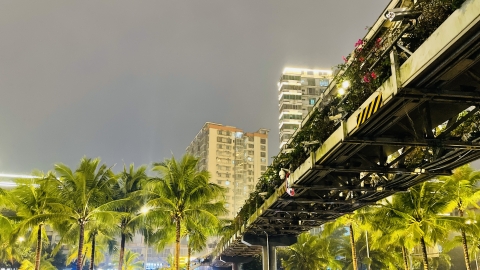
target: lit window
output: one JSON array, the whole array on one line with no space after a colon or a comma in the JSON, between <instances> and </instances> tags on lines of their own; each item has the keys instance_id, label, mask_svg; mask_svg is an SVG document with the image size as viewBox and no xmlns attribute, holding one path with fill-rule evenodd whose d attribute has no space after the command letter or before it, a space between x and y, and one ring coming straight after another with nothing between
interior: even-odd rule
<instances>
[{"instance_id":1,"label":"lit window","mask_svg":"<svg viewBox=\"0 0 480 270\"><path fill-rule=\"evenodd\" d=\"M315 98L311 98L309 101L310 106L311 105L314 105L315 103Z\"/></svg>"}]
</instances>

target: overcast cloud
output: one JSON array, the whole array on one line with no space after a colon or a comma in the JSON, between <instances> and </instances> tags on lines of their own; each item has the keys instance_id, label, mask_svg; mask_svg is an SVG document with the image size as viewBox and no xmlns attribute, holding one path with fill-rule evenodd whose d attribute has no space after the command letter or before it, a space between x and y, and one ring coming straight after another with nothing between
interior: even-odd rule
<instances>
[{"instance_id":1,"label":"overcast cloud","mask_svg":"<svg viewBox=\"0 0 480 270\"><path fill-rule=\"evenodd\" d=\"M274 157L278 152L278 104L276 84L284 67L330 68L342 61L342 57L352 51L357 40L365 35L367 26L371 26L387 5L388 0L247 0L105 1L10 1L2 0L0 7L0 173L27 173L35 169L50 170L57 161L75 167L82 156L99 157L106 163L120 169L122 163L149 164L174 155L180 157L206 121L236 126L247 131L255 131L260 128L270 128L269 154Z\"/></svg>"}]
</instances>

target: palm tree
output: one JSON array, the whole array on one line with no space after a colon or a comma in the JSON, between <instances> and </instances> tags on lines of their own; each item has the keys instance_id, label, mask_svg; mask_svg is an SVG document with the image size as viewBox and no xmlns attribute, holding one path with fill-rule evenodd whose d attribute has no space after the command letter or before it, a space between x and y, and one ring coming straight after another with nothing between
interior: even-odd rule
<instances>
[{"instance_id":1,"label":"palm tree","mask_svg":"<svg viewBox=\"0 0 480 270\"><path fill-rule=\"evenodd\" d=\"M12 263L13 263L14 259L14 258L13 254L15 249L14 245L11 244L11 236L14 229L14 225L12 221L8 218L0 214L0 262L4 262L8 261Z\"/></svg>"},{"instance_id":2,"label":"palm tree","mask_svg":"<svg viewBox=\"0 0 480 270\"><path fill-rule=\"evenodd\" d=\"M126 250L124 258L124 262L122 265L122 266L121 270L139 270L144 269L142 261L136 261L139 255L138 253L133 252L129 250ZM117 260L113 260L114 263L116 263L120 264L120 260L119 259Z\"/></svg>"},{"instance_id":3,"label":"palm tree","mask_svg":"<svg viewBox=\"0 0 480 270\"><path fill-rule=\"evenodd\" d=\"M110 239L109 237L102 234L98 235L95 235L95 242L91 239L94 233L86 229L85 235L87 235L87 240L91 240L86 242L83 246L83 250L81 252L85 256L90 255L90 262L89 269L91 269L95 262L96 263L103 261L105 258L104 254L108 253L109 249ZM69 263L76 261L78 254L78 244L74 244L69 246L69 252L66 260L68 264ZM82 264L85 264L86 260L83 260Z\"/></svg>"},{"instance_id":4,"label":"palm tree","mask_svg":"<svg viewBox=\"0 0 480 270\"><path fill-rule=\"evenodd\" d=\"M29 257L28 259L24 259L21 263L20 268L19 266L18 270L29 270L34 269L35 266L36 265L31 262L32 261ZM41 258L41 260L42 270L56 270L57 268L52 265L51 260L53 259L46 259L45 256Z\"/></svg>"},{"instance_id":5,"label":"palm tree","mask_svg":"<svg viewBox=\"0 0 480 270\"><path fill-rule=\"evenodd\" d=\"M135 171L134 164L130 164L128 171L124 164L123 172L120 173L116 188L115 199L118 201L123 200L123 203L116 209L123 214L119 224L121 236L118 270L121 270L123 266L125 245L127 238L131 240L135 233L145 221L145 217L141 215L143 204L141 204L139 198L142 199L138 194L142 187L146 182L148 178L146 174L146 166L141 166ZM133 196L137 199L130 200Z\"/></svg>"},{"instance_id":6,"label":"palm tree","mask_svg":"<svg viewBox=\"0 0 480 270\"><path fill-rule=\"evenodd\" d=\"M10 237L14 228L12 221L8 218L6 216L2 215L4 211L10 210L10 208L13 208L10 201L7 197L6 192L0 188L0 246L0 262L8 261L12 261L12 255L11 257L12 250L12 246L10 242Z\"/></svg>"},{"instance_id":7,"label":"palm tree","mask_svg":"<svg viewBox=\"0 0 480 270\"><path fill-rule=\"evenodd\" d=\"M33 174L38 178L26 179L16 179L17 187L10 192L9 193L11 200L16 206L16 215L22 219L21 223L17 227L13 235L23 234L29 229L36 228L36 245L34 269L39 270L40 266L42 250L42 235L45 235L45 226L51 212L51 204L57 201L54 195L53 191L56 187L53 179L55 179L53 172L48 172L46 175L41 172L34 172Z\"/></svg>"},{"instance_id":8,"label":"palm tree","mask_svg":"<svg viewBox=\"0 0 480 270\"><path fill-rule=\"evenodd\" d=\"M96 263L103 261L103 254L105 254L107 247L109 253L112 253L113 249L112 243L116 243L116 240L112 237L118 233L118 228L113 224L109 224L93 222L88 225L88 233L85 234L88 235L89 243L91 247L90 251L90 263L89 270L93 270ZM100 253L97 249L100 244L101 249ZM99 256L100 254L100 258L96 258Z\"/></svg>"},{"instance_id":9,"label":"palm tree","mask_svg":"<svg viewBox=\"0 0 480 270\"><path fill-rule=\"evenodd\" d=\"M480 180L480 171L473 171L469 164L468 164L461 167L457 168L451 176L440 177L440 180L445 181L447 188L450 192L450 209L457 209L459 213L460 217L464 217L465 213L472 207L480 209L480 205L478 203L480 200L480 189L477 188L477 185ZM459 229L461 234L462 244L465 262L467 270L471 270L470 263L466 233L464 228L460 227Z\"/></svg>"},{"instance_id":10,"label":"palm tree","mask_svg":"<svg viewBox=\"0 0 480 270\"><path fill-rule=\"evenodd\" d=\"M367 269L397 269L402 263L402 257L398 255L400 254L401 247L394 245L378 245L374 243L378 241L379 234L376 233L369 230L368 233L368 246L367 243L367 231L362 231L360 236L356 242L357 245L359 261L363 264L367 266ZM368 258L367 255L367 247L368 249Z\"/></svg>"},{"instance_id":11,"label":"palm tree","mask_svg":"<svg viewBox=\"0 0 480 270\"><path fill-rule=\"evenodd\" d=\"M155 220L159 224L172 223L175 225L175 257L174 266L176 270L179 270L180 245L181 233L183 227L188 224L190 219L197 220L201 219L208 220L208 224L214 227L218 226L219 221L217 215L226 213L227 211L222 200L224 189L217 185L209 182L209 174L206 170L200 172L196 169L198 160L192 156L187 154L179 162L173 157L161 163L155 164L153 170L158 173L160 177L153 180L151 184L147 185L148 195L150 198L147 204L151 207L150 216L154 216Z\"/></svg>"},{"instance_id":12,"label":"palm tree","mask_svg":"<svg viewBox=\"0 0 480 270\"><path fill-rule=\"evenodd\" d=\"M386 247L393 249L395 254L397 254L396 250L400 249L401 251L404 270L410 270L408 257L409 253L408 251L412 249L418 243L409 237L403 237L397 233L404 228L402 223L397 223L385 221L385 216L383 216L385 209L381 208L376 208L372 212L369 218L369 224L371 225L371 229L368 233L374 240L370 242L370 246L371 250L382 250Z\"/></svg>"},{"instance_id":13,"label":"palm tree","mask_svg":"<svg viewBox=\"0 0 480 270\"><path fill-rule=\"evenodd\" d=\"M449 227L453 224L462 224L454 217L439 216L446 211L449 202L446 189L443 183L438 181L430 181L415 186L409 189L409 192L403 193L398 193L392 197L391 201L386 199L382 207L378 210L377 214L384 217L384 226L389 226L395 229L392 233L392 238L403 243L411 243L420 244L421 247L423 266L425 270L429 270L429 263L427 253L427 243L436 244L440 240L445 239L449 231Z\"/></svg>"},{"instance_id":14,"label":"palm tree","mask_svg":"<svg viewBox=\"0 0 480 270\"><path fill-rule=\"evenodd\" d=\"M203 250L207 245L207 240L208 236L211 236L215 234L217 228L213 227L208 224L204 224L206 220L199 220L187 219L186 230L186 234L188 238L187 257L187 270L190 270L190 260L192 252L199 252Z\"/></svg>"},{"instance_id":15,"label":"palm tree","mask_svg":"<svg viewBox=\"0 0 480 270\"><path fill-rule=\"evenodd\" d=\"M288 270L298 269L303 270L325 269L329 268L334 270L338 269L342 269L342 265L340 261L336 259L336 255L340 246L339 240L341 239L337 237L330 237L329 235L323 234L319 236L310 235L310 233L303 233L298 238L297 242L286 249L288 259L283 261L282 265Z\"/></svg>"},{"instance_id":16,"label":"palm tree","mask_svg":"<svg viewBox=\"0 0 480 270\"><path fill-rule=\"evenodd\" d=\"M364 208L358 210L351 214L346 214L332 222L328 223L324 226L325 233L330 234L335 230L341 227L348 227L349 231L351 251L352 264L353 270L358 270L358 262L356 246L356 241L359 237L355 235L355 231L358 230L364 229L365 223L367 218L369 214L368 212L368 208Z\"/></svg>"},{"instance_id":17,"label":"palm tree","mask_svg":"<svg viewBox=\"0 0 480 270\"><path fill-rule=\"evenodd\" d=\"M110 211L112 198L112 188L116 181L114 174L104 164L100 166L100 158L90 159L85 157L81 159L79 167L74 171L64 164L55 164L55 170L59 177L57 181L59 196L65 200L60 204L56 204L57 212L57 218L70 223L70 231L78 229L78 249L76 265L77 269L81 269L83 262L83 250L86 225L92 222L116 224L118 214L114 211Z\"/></svg>"}]
</instances>

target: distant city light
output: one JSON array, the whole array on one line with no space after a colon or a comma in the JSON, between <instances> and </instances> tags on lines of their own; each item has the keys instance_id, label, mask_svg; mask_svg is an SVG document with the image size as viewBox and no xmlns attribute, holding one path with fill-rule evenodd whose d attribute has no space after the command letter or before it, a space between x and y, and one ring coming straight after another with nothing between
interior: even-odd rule
<instances>
[{"instance_id":1,"label":"distant city light","mask_svg":"<svg viewBox=\"0 0 480 270\"><path fill-rule=\"evenodd\" d=\"M36 178L40 178L37 176L29 175L13 174L8 174L0 173L0 177L3 178L27 178L31 179Z\"/></svg>"},{"instance_id":2,"label":"distant city light","mask_svg":"<svg viewBox=\"0 0 480 270\"><path fill-rule=\"evenodd\" d=\"M0 182L0 187L4 187L6 188L11 187L9 188L16 187L16 184L12 182Z\"/></svg>"}]
</instances>

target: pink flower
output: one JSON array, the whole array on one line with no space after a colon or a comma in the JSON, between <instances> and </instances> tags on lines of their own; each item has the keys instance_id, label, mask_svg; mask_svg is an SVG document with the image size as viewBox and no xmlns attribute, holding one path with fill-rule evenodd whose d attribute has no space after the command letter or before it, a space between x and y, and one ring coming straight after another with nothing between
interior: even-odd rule
<instances>
[{"instance_id":1,"label":"pink flower","mask_svg":"<svg viewBox=\"0 0 480 270\"><path fill-rule=\"evenodd\" d=\"M346 64L348 61L343 55L342 58Z\"/></svg>"},{"instance_id":2,"label":"pink flower","mask_svg":"<svg viewBox=\"0 0 480 270\"><path fill-rule=\"evenodd\" d=\"M361 39L360 39L355 43L355 47L358 47L363 44L363 40Z\"/></svg>"},{"instance_id":3,"label":"pink flower","mask_svg":"<svg viewBox=\"0 0 480 270\"><path fill-rule=\"evenodd\" d=\"M368 74L363 77L363 82L368 83L370 82L370 77L369 79Z\"/></svg>"},{"instance_id":4,"label":"pink flower","mask_svg":"<svg viewBox=\"0 0 480 270\"><path fill-rule=\"evenodd\" d=\"M375 72L371 72L371 74L370 74L373 79L376 79L377 77L376 73Z\"/></svg>"}]
</instances>

